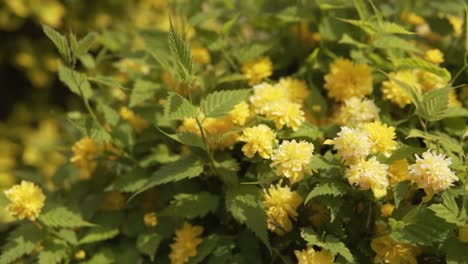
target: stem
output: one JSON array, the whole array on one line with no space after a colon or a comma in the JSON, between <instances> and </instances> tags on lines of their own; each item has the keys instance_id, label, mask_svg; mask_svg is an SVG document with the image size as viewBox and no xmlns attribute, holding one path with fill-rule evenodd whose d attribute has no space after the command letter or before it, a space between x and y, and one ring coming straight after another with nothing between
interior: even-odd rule
<instances>
[{"instance_id":1,"label":"stem","mask_svg":"<svg viewBox=\"0 0 468 264\"><path fill-rule=\"evenodd\" d=\"M217 174L217 172L215 164L214 159L210 150L208 146L206 138L202 124L199 120L198 118L195 118L196 121L198 126L201 133L202 138L205 150L209 158L210 164L214 173Z\"/></svg>"}]
</instances>

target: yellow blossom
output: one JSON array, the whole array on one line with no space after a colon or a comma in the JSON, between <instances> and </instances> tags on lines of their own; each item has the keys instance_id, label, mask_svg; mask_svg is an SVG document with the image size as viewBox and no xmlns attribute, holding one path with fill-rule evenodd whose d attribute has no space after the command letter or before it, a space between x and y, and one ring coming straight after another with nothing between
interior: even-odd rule
<instances>
[{"instance_id":1,"label":"yellow blossom","mask_svg":"<svg viewBox=\"0 0 468 264\"><path fill-rule=\"evenodd\" d=\"M5 195L9 202L7 209L11 214L19 219L23 219L27 218L31 221L35 221L39 215L43 207L46 198L41 189L32 182L25 181L21 181L21 183L12 187L4 192Z\"/></svg>"},{"instance_id":2,"label":"yellow blossom","mask_svg":"<svg viewBox=\"0 0 468 264\"><path fill-rule=\"evenodd\" d=\"M194 61L199 64L202 65L210 63L211 58L209 53L208 50L200 46L196 46L191 48L191 53Z\"/></svg>"},{"instance_id":3,"label":"yellow blossom","mask_svg":"<svg viewBox=\"0 0 468 264\"><path fill-rule=\"evenodd\" d=\"M242 65L242 72L245 77L250 85L254 85L259 83L266 78L267 78L272 75L273 67L271 60L267 57L264 57L249 61Z\"/></svg>"},{"instance_id":4,"label":"yellow blossom","mask_svg":"<svg viewBox=\"0 0 468 264\"><path fill-rule=\"evenodd\" d=\"M351 61L343 58L337 58L330 66L329 72L325 77L325 87L328 91L328 96L338 101L343 101L352 97L356 97L361 98L372 93L372 78L371 67L366 64L355 64Z\"/></svg>"},{"instance_id":5,"label":"yellow blossom","mask_svg":"<svg viewBox=\"0 0 468 264\"><path fill-rule=\"evenodd\" d=\"M101 209L107 211L117 211L122 209L125 205L125 197L121 192L117 191L111 191L106 193L106 195L101 203Z\"/></svg>"},{"instance_id":6,"label":"yellow blossom","mask_svg":"<svg viewBox=\"0 0 468 264\"><path fill-rule=\"evenodd\" d=\"M419 26L425 24L426 22L424 18L418 15L413 12L403 12L401 15L401 19L405 22L412 25Z\"/></svg>"},{"instance_id":7,"label":"yellow blossom","mask_svg":"<svg viewBox=\"0 0 468 264\"><path fill-rule=\"evenodd\" d=\"M262 158L269 159L273 150L273 144L277 143L276 137L276 133L272 131L269 127L261 123L260 125L253 127L243 129L241 137L238 139L246 144L242 148L244 155L252 159L257 152Z\"/></svg>"},{"instance_id":8,"label":"yellow blossom","mask_svg":"<svg viewBox=\"0 0 468 264\"><path fill-rule=\"evenodd\" d=\"M126 121L135 129L136 133L140 133L145 129L149 127L149 123L144 119L135 114L132 110L126 107L121 107L119 113L122 118Z\"/></svg>"},{"instance_id":9,"label":"yellow blossom","mask_svg":"<svg viewBox=\"0 0 468 264\"><path fill-rule=\"evenodd\" d=\"M307 249L301 251L297 250L293 251L296 257L298 262L296 263L301 264L333 264L334 262L334 257L332 253L328 251L324 250L320 251L315 251L312 247L308 247Z\"/></svg>"},{"instance_id":10,"label":"yellow blossom","mask_svg":"<svg viewBox=\"0 0 468 264\"><path fill-rule=\"evenodd\" d=\"M290 77L285 77L287 78L281 78L279 81L278 85L285 87L288 92L290 97L292 101L302 104L308 96L309 96L310 92L305 81L304 81Z\"/></svg>"},{"instance_id":11,"label":"yellow blossom","mask_svg":"<svg viewBox=\"0 0 468 264\"><path fill-rule=\"evenodd\" d=\"M444 62L444 56L442 52L438 49L431 49L427 51L426 50L424 57L427 60L435 64L439 64Z\"/></svg>"},{"instance_id":12,"label":"yellow blossom","mask_svg":"<svg viewBox=\"0 0 468 264\"><path fill-rule=\"evenodd\" d=\"M455 91L456 90L450 90L448 93L448 106L451 107L462 107L462 103L458 100L457 95Z\"/></svg>"},{"instance_id":13,"label":"yellow blossom","mask_svg":"<svg viewBox=\"0 0 468 264\"><path fill-rule=\"evenodd\" d=\"M411 103L411 100L408 94L401 88L399 84L392 80L383 81L381 91L382 89L383 97L384 99L388 100L402 108ZM418 83L417 71L411 70L404 70L396 72L388 74L391 78L407 84L412 86L416 89L421 89L419 82Z\"/></svg>"},{"instance_id":14,"label":"yellow blossom","mask_svg":"<svg viewBox=\"0 0 468 264\"><path fill-rule=\"evenodd\" d=\"M428 71L422 70L417 70L416 74L418 78L418 82L422 91L428 91L434 89L438 89L447 86L448 82L441 77L440 76Z\"/></svg>"},{"instance_id":15,"label":"yellow blossom","mask_svg":"<svg viewBox=\"0 0 468 264\"><path fill-rule=\"evenodd\" d=\"M381 209L381 216L385 218L387 218L391 216L395 207L393 204L387 203L383 205Z\"/></svg>"},{"instance_id":16,"label":"yellow blossom","mask_svg":"<svg viewBox=\"0 0 468 264\"><path fill-rule=\"evenodd\" d=\"M332 143L337 151L338 156L343 160L345 164L351 164L360 159L368 156L374 144L370 139L367 131L363 131L357 128L352 128L344 126L334 139L331 141L327 141Z\"/></svg>"},{"instance_id":17,"label":"yellow blossom","mask_svg":"<svg viewBox=\"0 0 468 264\"><path fill-rule=\"evenodd\" d=\"M296 220L298 215L296 210L298 206L302 203L302 199L300 195L296 192L291 190L289 186L281 187L281 183L275 185L271 185L268 189L263 191L263 195L267 212L268 219L267 220L268 228L279 235L283 235L287 232L292 231L292 224L291 219Z\"/></svg>"},{"instance_id":18,"label":"yellow blossom","mask_svg":"<svg viewBox=\"0 0 468 264\"><path fill-rule=\"evenodd\" d=\"M169 256L172 264L181 264L185 263L192 257L196 256L197 252L197 248L200 243L202 243L202 239L200 237L203 231L203 227L199 226L193 226L189 223L185 222L181 228L177 230L175 235L174 242L170 245L171 249L171 252Z\"/></svg>"},{"instance_id":19,"label":"yellow blossom","mask_svg":"<svg viewBox=\"0 0 468 264\"><path fill-rule=\"evenodd\" d=\"M348 124L352 125L356 125L367 122L371 122L379 119L379 114L380 110L373 101L366 98L361 98L353 97L344 101L344 104L340 108L337 114L336 118L336 122L340 125L346 125Z\"/></svg>"},{"instance_id":20,"label":"yellow blossom","mask_svg":"<svg viewBox=\"0 0 468 264\"><path fill-rule=\"evenodd\" d=\"M409 164L407 160L406 159L402 159L400 160L396 160L392 163L389 166L388 172L389 172L388 176L390 185L394 186L400 182L404 181L408 179L409 172L408 170Z\"/></svg>"},{"instance_id":21,"label":"yellow blossom","mask_svg":"<svg viewBox=\"0 0 468 264\"><path fill-rule=\"evenodd\" d=\"M290 101L289 97L289 93L287 89L282 85L273 85L266 83L261 83L253 87L254 93L250 98L251 103L254 111L258 114L265 114L271 111L271 107L273 103L281 103Z\"/></svg>"},{"instance_id":22,"label":"yellow blossom","mask_svg":"<svg viewBox=\"0 0 468 264\"><path fill-rule=\"evenodd\" d=\"M418 264L417 257L420 253L419 249L413 246L408 244L398 243L392 239L389 235L385 235L376 238L371 241L371 246L376 255L374 259L374 263L389 263L412 264Z\"/></svg>"},{"instance_id":23,"label":"yellow blossom","mask_svg":"<svg viewBox=\"0 0 468 264\"><path fill-rule=\"evenodd\" d=\"M436 154L431 151L432 150L428 150L422 154L422 158L416 155L416 163L409 166L409 179L417 183L418 187L424 189L427 194L439 192L448 188L453 185L454 182L458 180L458 177L451 171L449 167L452 162L450 158L446 158L444 154Z\"/></svg>"},{"instance_id":24,"label":"yellow blossom","mask_svg":"<svg viewBox=\"0 0 468 264\"><path fill-rule=\"evenodd\" d=\"M96 160L102 151L102 147L89 137L85 137L75 143L72 148L73 155L70 160L71 163L77 167L80 171L80 179L88 179L94 171L97 166L97 162Z\"/></svg>"},{"instance_id":25,"label":"yellow blossom","mask_svg":"<svg viewBox=\"0 0 468 264\"><path fill-rule=\"evenodd\" d=\"M463 19L457 16L449 15L447 15L447 19L452 26L453 29L456 37L460 37L462 34L463 30L463 26L464 22Z\"/></svg>"},{"instance_id":26,"label":"yellow blossom","mask_svg":"<svg viewBox=\"0 0 468 264\"><path fill-rule=\"evenodd\" d=\"M75 253L74 258L77 260L82 260L86 258L86 252L83 250L81 249L79 250Z\"/></svg>"},{"instance_id":27,"label":"yellow blossom","mask_svg":"<svg viewBox=\"0 0 468 264\"><path fill-rule=\"evenodd\" d=\"M151 213L146 213L144 216L144 222L146 226L151 227L155 227L157 225L158 221L157 216L155 212L149 212Z\"/></svg>"},{"instance_id":28,"label":"yellow blossom","mask_svg":"<svg viewBox=\"0 0 468 264\"><path fill-rule=\"evenodd\" d=\"M351 165L347 170L346 168L345 174L348 179L349 183L353 185L355 184L359 186L361 190L365 190L372 189L375 197L379 198L386 194L386 189L389 184L387 177L388 171L387 173L388 166L377 161L376 157L373 157L368 160L363 159L356 163Z\"/></svg>"},{"instance_id":29,"label":"yellow blossom","mask_svg":"<svg viewBox=\"0 0 468 264\"><path fill-rule=\"evenodd\" d=\"M289 179L291 183L296 183L303 179L304 175L312 173L308 167L309 162L313 155L314 145L305 141L301 141L297 142L294 140L290 141L284 140L278 148L274 150L271 159L273 161L270 166L275 167L275 173L279 176L285 177Z\"/></svg>"},{"instance_id":30,"label":"yellow blossom","mask_svg":"<svg viewBox=\"0 0 468 264\"><path fill-rule=\"evenodd\" d=\"M294 131L297 131L302 124L305 120L305 112L301 109L301 105L297 103L287 102L275 102L277 103L272 103L269 109L266 113L266 117L274 122L277 129L283 128L284 126L289 127Z\"/></svg>"},{"instance_id":31,"label":"yellow blossom","mask_svg":"<svg viewBox=\"0 0 468 264\"><path fill-rule=\"evenodd\" d=\"M249 105L247 102L243 101L233 107L233 108L229 113L229 115L231 119L234 124L242 126L247 122L250 117L250 110Z\"/></svg>"},{"instance_id":32,"label":"yellow blossom","mask_svg":"<svg viewBox=\"0 0 468 264\"><path fill-rule=\"evenodd\" d=\"M381 153L388 157L391 155L392 151L396 149L397 143L395 140L395 128L382 123L380 121L376 121L371 123L367 123L363 125L364 129L368 132L370 140L374 143L371 149L371 153Z\"/></svg>"}]
</instances>

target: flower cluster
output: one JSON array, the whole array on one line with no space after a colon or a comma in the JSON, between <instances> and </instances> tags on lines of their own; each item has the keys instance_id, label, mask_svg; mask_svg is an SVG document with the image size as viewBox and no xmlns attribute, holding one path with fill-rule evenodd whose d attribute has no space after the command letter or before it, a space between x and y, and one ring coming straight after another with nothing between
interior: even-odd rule
<instances>
[{"instance_id":1,"label":"flower cluster","mask_svg":"<svg viewBox=\"0 0 468 264\"><path fill-rule=\"evenodd\" d=\"M302 199L300 195L295 191L291 191L290 187L286 186L282 187L280 183L276 185L271 185L266 191L265 189L263 195L267 212L268 220L267 218L268 228L273 231L279 235L283 235L287 232L291 231L293 227L291 219L296 220L298 215L297 210L298 206L302 203Z\"/></svg>"},{"instance_id":2,"label":"flower cluster","mask_svg":"<svg viewBox=\"0 0 468 264\"><path fill-rule=\"evenodd\" d=\"M171 252L169 256L172 264L182 264L187 262L189 258L195 256L197 253L197 248L200 243L202 243L200 236L203 232L203 227L199 226L193 226L189 223L185 222L181 228L176 231L176 235L174 239L174 243L170 244Z\"/></svg>"},{"instance_id":3,"label":"flower cluster","mask_svg":"<svg viewBox=\"0 0 468 264\"><path fill-rule=\"evenodd\" d=\"M334 256L330 252L325 250L319 251L315 251L312 247L308 247L308 248L301 251L297 250L293 251L296 257L298 262L296 263L301 264L311 264L315 263L320 264L333 264L334 262Z\"/></svg>"},{"instance_id":4,"label":"flower cluster","mask_svg":"<svg viewBox=\"0 0 468 264\"><path fill-rule=\"evenodd\" d=\"M385 235L376 238L371 241L371 246L374 251L377 254L374 259L374 263L398 263L417 264L418 262L416 258L422 251L418 248L408 244L398 243L392 239L389 235Z\"/></svg>"}]
</instances>

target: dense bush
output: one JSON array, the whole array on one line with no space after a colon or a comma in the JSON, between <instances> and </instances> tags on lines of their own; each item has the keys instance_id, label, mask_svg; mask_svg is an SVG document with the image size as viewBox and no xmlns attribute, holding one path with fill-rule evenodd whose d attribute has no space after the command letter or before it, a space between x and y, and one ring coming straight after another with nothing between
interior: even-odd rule
<instances>
[{"instance_id":1,"label":"dense bush","mask_svg":"<svg viewBox=\"0 0 468 264\"><path fill-rule=\"evenodd\" d=\"M74 9L71 1L47 1L60 19L41 13L35 1L7 1L0 6L0 26L5 28L5 21L19 23L8 26L19 27L22 20L4 20L5 14L22 18L21 8L41 24L44 34L56 48L50 51L61 58L53 68L63 86L73 94L73 99L61 105L68 113L52 112L46 104L40 112L18 106L0 127L0 188L5 192L0 198L1 245L0 264L21 261L28 263L333 263L466 263L468 238L467 211L467 115L468 15L462 2L410 1L261 1L129 1L109 1L108 5L83 2ZM64 12L90 18L69 23L69 29L58 29ZM95 14L110 14L97 27ZM46 70L46 65L38 65L38 70ZM45 54L31 47L35 54ZM121 21L111 18L122 15Z\"/></svg>"}]
</instances>

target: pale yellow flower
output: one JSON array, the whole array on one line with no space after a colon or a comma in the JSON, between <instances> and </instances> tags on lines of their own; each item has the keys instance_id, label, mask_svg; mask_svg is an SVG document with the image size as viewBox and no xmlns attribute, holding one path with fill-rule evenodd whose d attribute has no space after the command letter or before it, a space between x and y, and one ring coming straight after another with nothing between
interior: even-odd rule
<instances>
[{"instance_id":1,"label":"pale yellow flower","mask_svg":"<svg viewBox=\"0 0 468 264\"><path fill-rule=\"evenodd\" d=\"M291 190L289 186L281 187L281 183L275 185L271 185L268 189L263 191L263 196L265 201L265 205L267 210L267 217L268 229L273 231L279 235L283 235L287 232L292 231L292 224L291 219L296 220L298 215L297 210L298 206L302 203L302 199L300 195L296 192Z\"/></svg>"},{"instance_id":2,"label":"pale yellow flower","mask_svg":"<svg viewBox=\"0 0 468 264\"><path fill-rule=\"evenodd\" d=\"M388 157L390 156L393 151L397 148L397 143L395 140L396 135L395 132L395 128L382 123L379 121L375 121L375 122L363 124L363 128L367 131L369 135L369 139L374 143L371 149L371 153L381 153Z\"/></svg>"},{"instance_id":3,"label":"pale yellow flower","mask_svg":"<svg viewBox=\"0 0 468 264\"><path fill-rule=\"evenodd\" d=\"M270 165L271 167L275 167L275 172L278 176L285 177L289 179L291 183L296 183L303 179L305 173L310 175L311 171L308 167L309 162L313 155L314 145L305 141L296 142L295 140L289 141L285 139L278 148L274 150L271 159L273 161Z\"/></svg>"},{"instance_id":4,"label":"pale yellow flower","mask_svg":"<svg viewBox=\"0 0 468 264\"><path fill-rule=\"evenodd\" d=\"M45 202L46 197L43 193L41 189L32 182L25 181L21 181L21 183L12 187L4 192L5 195L9 202L7 209L11 214L21 220L26 218L31 221L35 221L40 214Z\"/></svg>"},{"instance_id":5,"label":"pale yellow flower","mask_svg":"<svg viewBox=\"0 0 468 264\"><path fill-rule=\"evenodd\" d=\"M374 143L370 140L368 132L357 128L352 128L344 126L334 139L326 142L334 145L334 149L336 149L338 154L345 164L351 164L362 158L367 157L370 153Z\"/></svg>"},{"instance_id":6,"label":"pale yellow flower","mask_svg":"<svg viewBox=\"0 0 468 264\"><path fill-rule=\"evenodd\" d=\"M250 99L253 109L257 114L265 114L271 111L271 106L272 108L273 103L282 103L290 101L290 97L288 90L284 86L280 85L273 85L266 83L261 83L253 87L254 92Z\"/></svg>"},{"instance_id":7,"label":"pale yellow flower","mask_svg":"<svg viewBox=\"0 0 468 264\"><path fill-rule=\"evenodd\" d=\"M446 157L444 154L436 154L431 151L432 150L428 150L422 154L422 158L416 155L416 163L409 166L409 179L417 183L418 187L424 189L428 193L436 193L446 189L453 185L454 181L458 181L458 177L453 173L449 167L452 163L451 159Z\"/></svg>"},{"instance_id":8,"label":"pale yellow flower","mask_svg":"<svg viewBox=\"0 0 468 264\"><path fill-rule=\"evenodd\" d=\"M383 81L381 91L382 89L383 97L384 99L388 100L402 108L411 103L411 99L405 90L402 89L398 83L392 80ZM417 90L421 90L421 86L418 80L417 71L413 70L401 70L403 71L394 72L389 74L392 78L412 86Z\"/></svg>"},{"instance_id":9,"label":"pale yellow flower","mask_svg":"<svg viewBox=\"0 0 468 264\"><path fill-rule=\"evenodd\" d=\"M119 112L120 116L132 126L136 133L140 133L145 129L149 127L149 123L144 119L139 116L133 111L130 109L126 107L121 107Z\"/></svg>"},{"instance_id":10,"label":"pale yellow flower","mask_svg":"<svg viewBox=\"0 0 468 264\"><path fill-rule=\"evenodd\" d=\"M367 190L372 189L376 198L379 198L386 194L386 189L389 184L387 177L388 171L388 166L377 161L376 157L373 157L368 160L363 159L356 163L351 165L346 171L345 174L350 184L355 185L353 184L359 185L361 190Z\"/></svg>"},{"instance_id":11,"label":"pale yellow flower","mask_svg":"<svg viewBox=\"0 0 468 264\"><path fill-rule=\"evenodd\" d=\"M72 147L73 156L70 158L70 162L77 167L80 171L80 179L88 179L94 171L97 166L97 159L99 155L100 155L102 151L102 147L97 143L89 137L85 137L75 143Z\"/></svg>"},{"instance_id":12,"label":"pale yellow flower","mask_svg":"<svg viewBox=\"0 0 468 264\"><path fill-rule=\"evenodd\" d=\"M463 26L464 22L463 19L457 16L451 15L447 15L447 19L452 26L453 29L456 37L460 37L462 34L463 30Z\"/></svg>"},{"instance_id":13,"label":"pale yellow flower","mask_svg":"<svg viewBox=\"0 0 468 264\"><path fill-rule=\"evenodd\" d=\"M272 131L269 127L261 123L260 125L253 127L243 129L242 134L239 139L241 141L246 143L242 148L244 155L252 159L257 152L262 158L267 159L269 158L273 151L273 144L276 144L278 142L276 138L276 133Z\"/></svg>"},{"instance_id":14,"label":"pale yellow flower","mask_svg":"<svg viewBox=\"0 0 468 264\"><path fill-rule=\"evenodd\" d=\"M361 98L372 93L372 68L366 64L355 64L351 61L343 58L337 58L330 66L329 72L325 77L325 87L328 91L328 96L338 101L343 101L352 97L356 97Z\"/></svg>"},{"instance_id":15,"label":"pale yellow flower","mask_svg":"<svg viewBox=\"0 0 468 264\"><path fill-rule=\"evenodd\" d=\"M242 126L247 122L250 117L250 110L249 105L247 102L243 101L233 107L233 108L229 113L229 115L231 119L234 124Z\"/></svg>"},{"instance_id":16,"label":"pale yellow flower","mask_svg":"<svg viewBox=\"0 0 468 264\"><path fill-rule=\"evenodd\" d=\"M271 60L267 57L264 57L249 61L242 65L242 72L245 77L250 85L254 85L259 83L266 78L267 78L272 75L273 67Z\"/></svg>"},{"instance_id":17,"label":"pale yellow flower","mask_svg":"<svg viewBox=\"0 0 468 264\"><path fill-rule=\"evenodd\" d=\"M315 251L312 247L308 247L308 248L301 251L297 250L293 251L296 257L298 262L296 263L301 264L333 264L334 262L334 257L332 253L328 251L324 250L320 251Z\"/></svg>"},{"instance_id":18,"label":"pale yellow flower","mask_svg":"<svg viewBox=\"0 0 468 264\"><path fill-rule=\"evenodd\" d=\"M198 245L202 243L200 236L203 232L203 227L199 226L193 226L189 223L185 222L181 228L177 230L175 235L174 242L170 245L171 249L171 252L169 256L172 264L182 264L187 262L190 257L194 257L197 253L197 249Z\"/></svg>"},{"instance_id":19,"label":"pale yellow flower","mask_svg":"<svg viewBox=\"0 0 468 264\"><path fill-rule=\"evenodd\" d=\"M390 164L388 169L389 175L388 173L389 182L391 186L394 186L400 182L404 181L408 179L409 172L408 167L409 169L409 164L407 160L406 159L402 159L400 160L396 160Z\"/></svg>"},{"instance_id":20,"label":"pale yellow flower","mask_svg":"<svg viewBox=\"0 0 468 264\"><path fill-rule=\"evenodd\" d=\"M281 78L278 83L278 85L285 87L288 92L290 97L292 101L302 104L305 100L309 96L310 92L305 81L290 77L284 77L286 78Z\"/></svg>"},{"instance_id":21,"label":"pale yellow flower","mask_svg":"<svg viewBox=\"0 0 468 264\"><path fill-rule=\"evenodd\" d=\"M208 50L203 47L199 46L195 46L191 48L191 53L194 61L199 64L202 65L210 63L211 58L209 53Z\"/></svg>"},{"instance_id":22,"label":"pale yellow flower","mask_svg":"<svg viewBox=\"0 0 468 264\"><path fill-rule=\"evenodd\" d=\"M343 104L340 108L337 114L336 119L337 124L341 125L345 125L349 124L352 125L356 125L367 122L371 122L379 119L379 114L380 110L373 101L366 98L362 98L352 97L352 98L345 100Z\"/></svg>"},{"instance_id":23,"label":"pale yellow flower","mask_svg":"<svg viewBox=\"0 0 468 264\"><path fill-rule=\"evenodd\" d=\"M297 103L287 102L276 102L272 103L269 109L265 114L266 117L274 122L277 129L281 129L285 126L290 128L294 131L297 131L302 124L305 120L305 114L301 107L301 105Z\"/></svg>"},{"instance_id":24,"label":"pale yellow flower","mask_svg":"<svg viewBox=\"0 0 468 264\"><path fill-rule=\"evenodd\" d=\"M444 62L444 54L438 49L430 49L425 52L424 58L430 62L434 63L435 64L439 64Z\"/></svg>"},{"instance_id":25,"label":"pale yellow flower","mask_svg":"<svg viewBox=\"0 0 468 264\"><path fill-rule=\"evenodd\" d=\"M389 235L385 235L376 238L371 241L371 246L376 255L374 259L374 263L387 263L414 264L418 264L417 257L421 252L418 248L408 244L398 243L392 239Z\"/></svg>"}]
</instances>

